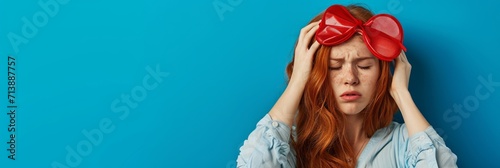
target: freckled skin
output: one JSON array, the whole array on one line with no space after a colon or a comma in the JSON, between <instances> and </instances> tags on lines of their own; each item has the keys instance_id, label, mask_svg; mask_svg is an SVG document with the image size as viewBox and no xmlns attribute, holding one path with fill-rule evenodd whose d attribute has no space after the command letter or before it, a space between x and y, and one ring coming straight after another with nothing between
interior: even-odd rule
<instances>
[{"instance_id":1,"label":"freckled skin","mask_svg":"<svg viewBox=\"0 0 500 168\"><path fill-rule=\"evenodd\" d=\"M336 60L330 60L329 66L330 66L330 79L335 94L335 98L341 111L348 115L355 115L360 113L370 102L376 87L376 82L379 76L380 71L379 66L379 60L373 56L364 43L360 36L355 36L348 41L337 46L332 47L330 58ZM342 99L341 96L345 91L356 91L360 93L361 97L354 101L347 101ZM369 67L368 69L364 69L361 67ZM370 59L359 59L362 58L368 58Z\"/></svg>"}]
</instances>

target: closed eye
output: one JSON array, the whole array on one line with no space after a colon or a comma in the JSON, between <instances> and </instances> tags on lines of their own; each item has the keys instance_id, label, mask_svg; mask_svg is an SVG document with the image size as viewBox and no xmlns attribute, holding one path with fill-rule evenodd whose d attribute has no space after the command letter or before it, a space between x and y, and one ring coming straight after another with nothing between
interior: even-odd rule
<instances>
[{"instance_id":1,"label":"closed eye","mask_svg":"<svg viewBox=\"0 0 500 168\"><path fill-rule=\"evenodd\" d=\"M340 67L329 67L329 70L340 70L341 69L341 65Z\"/></svg>"},{"instance_id":2,"label":"closed eye","mask_svg":"<svg viewBox=\"0 0 500 168\"><path fill-rule=\"evenodd\" d=\"M369 68L372 66L358 66L358 68L365 70L371 69Z\"/></svg>"}]
</instances>

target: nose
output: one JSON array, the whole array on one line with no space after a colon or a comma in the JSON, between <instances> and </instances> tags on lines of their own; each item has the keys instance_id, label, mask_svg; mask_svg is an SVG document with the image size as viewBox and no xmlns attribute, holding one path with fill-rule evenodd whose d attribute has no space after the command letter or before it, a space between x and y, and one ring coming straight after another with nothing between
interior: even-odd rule
<instances>
[{"instance_id":1,"label":"nose","mask_svg":"<svg viewBox=\"0 0 500 168\"><path fill-rule=\"evenodd\" d=\"M355 85L359 84L359 81L357 69L351 66L352 67L346 68L345 67L344 78L344 84L347 85Z\"/></svg>"}]
</instances>

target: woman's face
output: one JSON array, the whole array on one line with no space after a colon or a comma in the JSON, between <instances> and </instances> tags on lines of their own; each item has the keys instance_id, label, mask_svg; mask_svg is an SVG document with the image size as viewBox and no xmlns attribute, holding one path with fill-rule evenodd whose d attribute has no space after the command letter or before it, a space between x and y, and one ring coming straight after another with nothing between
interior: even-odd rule
<instances>
[{"instance_id":1,"label":"woman's face","mask_svg":"<svg viewBox=\"0 0 500 168\"><path fill-rule=\"evenodd\" d=\"M379 66L379 60L375 57L370 52L359 35L357 35L342 44L332 47L330 55L329 69L330 73L330 81L332 85L339 108L342 112L348 115L354 115L360 113L370 102L375 90L380 71Z\"/></svg>"}]
</instances>

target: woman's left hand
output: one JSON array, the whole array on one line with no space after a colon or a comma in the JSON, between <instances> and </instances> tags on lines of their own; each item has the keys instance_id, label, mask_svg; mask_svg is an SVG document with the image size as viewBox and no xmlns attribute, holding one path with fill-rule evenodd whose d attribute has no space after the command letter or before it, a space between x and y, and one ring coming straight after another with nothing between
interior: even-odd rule
<instances>
[{"instance_id":1,"label":"woman's left hand","mask_svg":"<svg viewBox=\"0 0 500 168\"><path fill-rule=\"evenodd\" d=\"M416 133L421 132L428 128L429 124L425 118L421 113L415 104L408 89L409 79L410 79L411 67L412 67L407 58L403 50L400 55L395 59L395 66L390 91L391 95L395 101L402 115L408 130L408 135L411 136Z\"/></svg>"},{"instance_id":2,"label":"woman's left hand","mask_svg":"<svg viewBox=\"0 0 500 168\"><path fill-rule=\"evenodd\" d=\"M391 96L395 99L397 99L397 94L401 91L408 91L408 87L411 71L411 64L409 63L404 51L402 51L399 56L395 59L395 66L390 91Z\"/></svg>"}]
</instances>

